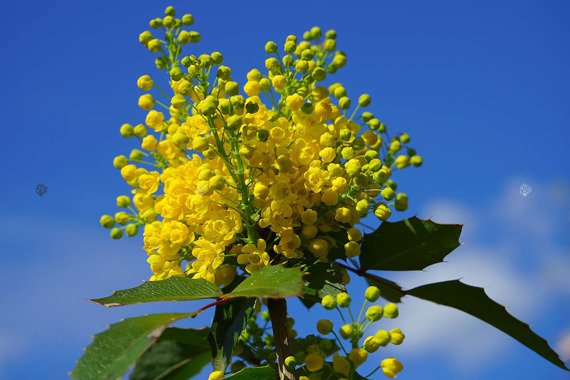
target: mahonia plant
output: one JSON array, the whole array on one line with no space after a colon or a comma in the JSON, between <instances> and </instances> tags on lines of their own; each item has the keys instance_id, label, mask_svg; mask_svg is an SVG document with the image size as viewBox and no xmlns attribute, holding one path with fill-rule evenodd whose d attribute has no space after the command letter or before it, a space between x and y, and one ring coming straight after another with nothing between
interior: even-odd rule
<instances>
[{"instance_id":1,"label":"mahonia plant","mask_svg":"<svg viewBox=\"0 0 570 380\"><path fill-rule=\"evenodd\" d=\"M141 75L136 84L142 92L137 105L146 112L143 124L122 124L119 134L138 143L129 154L115 157L113 164L131 189L131 195L118 195L116 202L121 211L100 217L102 226L109 229L112 239L137 235L142 228L144 247L152 274L148 283L94 301L109 307L145 302L216 299L193 313L155 314L123 320L97 336L72 373L73 378L120 378L134 363L133 379L194 377L209 360L213 364L209 380L249 376L258 379L370 378L379 370L392 379L404 368L396 358L384 358L367 377L356 372L368 356L388 344L401 345L405 334L398 328L365 334L381 317L397 318L400 298L409 295L463 310L501 329L557 365L565 367L551 348L525 325L509 330L504 323L519 322L480 290L455 280L404 290L398 284L369 272L373 270L417 270L442 261L459 243L460 225L443 225L416 218L387 222L394 212L408 209L408 195L399 191L392 174L409 166L421 167L422 159L411 146L408 133L388 134L387 126L368 110L372 99L367 93L351 99L343 85L330 79L347 62L346 54L337 48L336 32L313 27L300 38L289 34L281 46L270 40L264 47L268 55L263 69L251 68L242 86L235 80L221 53L183 54L183 46L201 41L199 32L186 30L195 20L189 13L177 19L174 7L168 6L164 17L150 20L151 30L140 33L140 43L156 55L155 66L168 75L168 89L150 75ZM342 323L336 332L331 319L315 320L316 334L298 338L284 298L298 296L308 309L318 302L327 310L338 310ZM350 280L349 273L366 278L369 284L357 319L350 310L351 299L345 286ZM165 326L215 307L212 325L206 329L185 329ZM375 232L364 235L358 226L371 213L382 223ZM491 308L499 308L496 320L483 314ZM373 305L381 295L390 303Z\"/></svg>"}]
</instances>

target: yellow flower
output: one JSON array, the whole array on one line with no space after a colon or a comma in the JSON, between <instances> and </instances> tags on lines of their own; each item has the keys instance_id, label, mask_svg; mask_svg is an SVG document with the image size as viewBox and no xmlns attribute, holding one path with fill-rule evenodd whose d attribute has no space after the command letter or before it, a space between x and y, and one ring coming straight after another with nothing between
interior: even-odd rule
<instances>
[{"instance_id":1,"label":"yellow flower","mask_svg":"<svg viewBox=\"0 0 570 380\"><path fill-rule=\"evenodd\" d=\"M241 250L242 254L238 255L237 262L242 265L246 264L246 271L249 273L253 273L257 271L263 267L269 264L269 255L266 251L266 243L264 239L259 239L256 245L250 243L245 245Z\"/></svg>"},{"instance_id":2,"label":"yellow flower","mask_svg":"<svg viewBox=\"0 0 570 380\"><path fill-rule=\"evenodd\" d=\"M396 378L397 373L398 373L403 370L403 366L401 362L396 359L391 357L392 358L387 358L381 361L381 367L384 374L389 378Z\"/></svg>"}]
</instances>

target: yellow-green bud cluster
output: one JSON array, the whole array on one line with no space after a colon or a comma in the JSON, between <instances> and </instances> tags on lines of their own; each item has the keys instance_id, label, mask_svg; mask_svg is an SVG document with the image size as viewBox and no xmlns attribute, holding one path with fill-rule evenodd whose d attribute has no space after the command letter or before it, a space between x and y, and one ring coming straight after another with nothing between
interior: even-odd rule
<instances>
[{"instance_id":1,"label":"yellow-green bud cluster","mask_svg":"<svg viewBox=\"0 0 570 380\"><path fill-rule=\"evenodd\" d=\"M354 372L359 366L367 360L369 353L373 353L389 344L398 345L403 343L405 336L400 328L393 328L389 331L382 329L377 330L373 335L369 335L361 342L365 332L371 325L384 317L389 318L396 318L398 314L398 306L392 303L388 303L383 306L374 304L366 308L368 302L376 302L380 297L381 293L379 288L375 286L369 286L364 293L364 300L357 319L354 319L354 314L350 310L350 296L345 292L340 292L336 296L328 295L324 297L321 303L326 310L337 308L341 314L343 322L337 330L339 333L335 334L332 320L322 319L317 322L317 331L321 334L326 335L332 332L337 340L338 346L343 348L346 355L344 356L339 352L334 353L332 367L339 376L350 378L350 374ZM389 358L382 361L383 365L377 366L389 377L396 374L403 369L400 362L393 358ZM351 349L346 350L341 339L350 343ZM309 359L317 361L316 356ZM319 366L315 364L314 368Z\"/></svg>"}]
</instances>

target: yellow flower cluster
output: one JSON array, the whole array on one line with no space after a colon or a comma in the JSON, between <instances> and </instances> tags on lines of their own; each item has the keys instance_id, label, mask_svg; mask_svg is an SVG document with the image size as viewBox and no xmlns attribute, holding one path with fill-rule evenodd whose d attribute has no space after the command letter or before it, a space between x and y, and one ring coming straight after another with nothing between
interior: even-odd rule
<instances>
[{"instance_id":1,"label":"yellow flower cluster","mask_svg":"<svg viewBox=\"0 0 570 380\"><path fill-rule=\"evenodd\" d=\"M144 246L155 281L179 274L204 279L221 285L230 282L238 270L252 273L267 265L297 259L327 261L359 255L362 233L355 226L371 211L382 221L389 219L393 209L401 211L407 209L408 197L403 193L396 193L397 185L391 178L394 171L411 165L420 166L422 161L413 149L405 147L411 138L406 134L389 137L385 126L371 112L358 112L371 103L370 96L363 94L350 114L351 101L340 82L325 86L321 82L346 64L346 55L336 49L336 32L330 31L323 34L318 26L305 33L301 41L291 34L282 45L285 53L281 58L276 43L269 41L264 48L270 56L265 62L265 74L255 68L249 72L241 96L239 84L232 80L230 68L222 64L224 58L218 52L180 57L183 43L199 41L199 33L182 30L193 22L191 14L176 20L174 10L169 7L164 18L151 20L151 27L164 30L165 40L155 38L149 30L142 33L139 40L151 51L158 54L157 67L168 71L172 94L162 103L148 91L166 94L150 76L142 75L136 85L145 92L138 101L139 107L146 111L145 124L121 126L120 133L127 138L136 137L140 145L128 156L117 156L113 162L132 189L132 207L127 219L135 227L144 226ZM121 228L113 228L118 218L105 215L101 222L115 239L123 235Z\"/></svg>"}]
</instances>

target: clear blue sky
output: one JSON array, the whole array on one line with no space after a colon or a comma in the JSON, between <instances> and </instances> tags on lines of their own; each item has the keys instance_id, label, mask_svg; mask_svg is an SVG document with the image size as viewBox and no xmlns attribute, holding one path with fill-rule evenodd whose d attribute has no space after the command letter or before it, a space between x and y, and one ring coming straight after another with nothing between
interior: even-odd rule
<instances>
[{"instance_id":1,"label":"clear blue sky","mask_svg":"<svg viewBox=\"0 0 570 380\"><path fill-rule=\"evenodd\" d=\"M421 169L402 172L399 186L410 194L410 214L466 224L463 243L441 273L429 270L417 277L472 278L554 344L570 329L569 238L570 226L568 145L570 121L570 3L566 1L389 1L255 2L172 2L179 12L193 12L203 41L193 48L195 53L220 51L240 82L251 67L263 67L265 41L271 39L281 43L288 34L299 34L314 25L338 30L338 44L348 55L348 66L336 75L354 97L365 91L372 95L372 109L394 131L407 131L426 162ZM166 3L151 1L124 2L34 1L3 3L2 85L1 98L3 126L0 239L3 264L0 271L3 293L0 302L0 379L64 379L95 332L123 317L154 311L170 311L173 307L166 304L107 310L84 300L105 295L114 289L134 286L149 276L140 238L114 242L98 224L99 214L114 212L114 197L129 190L111 164L113 157L134 147L117 133L122 122L140 123L145 115L135 105L140 93L134 84L139 75L154 72L152 56L138 43L138 33L147 28L147 20L161 14ZM402 306L402 328L409 332L404 345L385 353L403 358L405 369L399 379L568 379L568 375L501 333L454 312L410 301ZM422 281L412 275L396 276L405 287ZM528 183L534 190L524 198L517 190L522 183ZM314 308L305 319L311 324L320 317L322 310ZM34 193L38 182L49 187L43 198ZM177 305L174 310L194 309L194 305ZM209 314L194 323L207 324ZM309 325L301 322L300 331L308 331Z\"/></svg>"}]
</instances>

